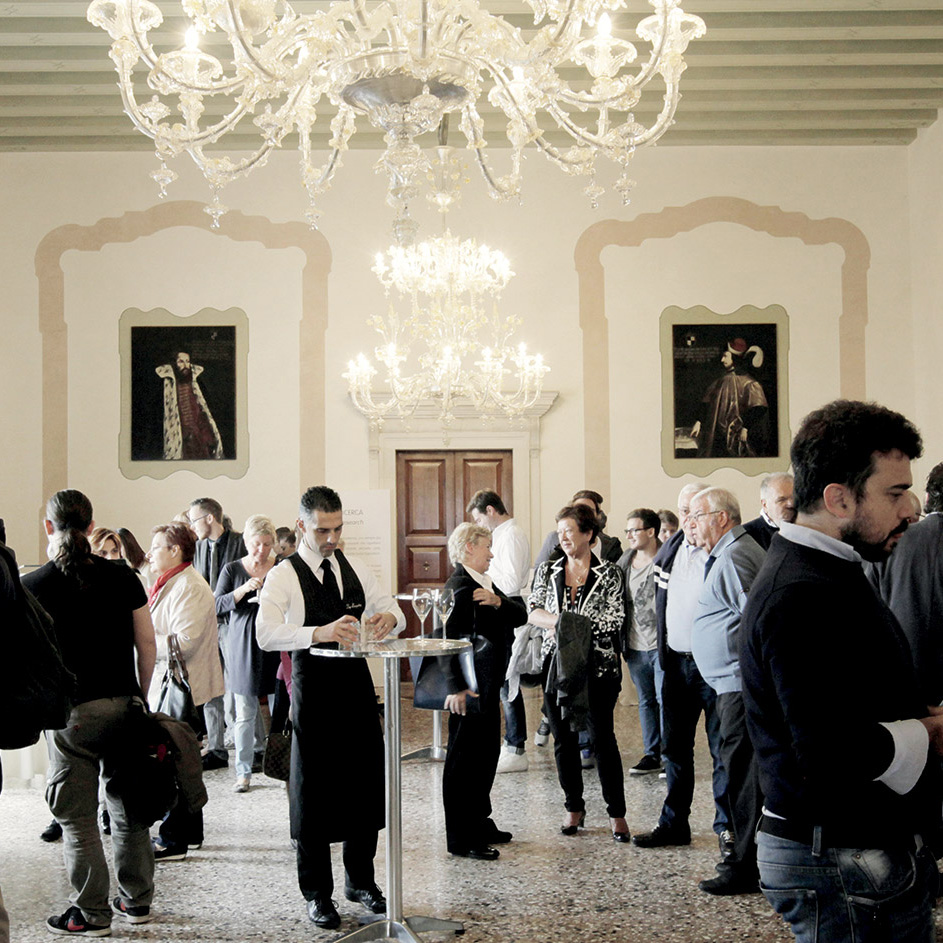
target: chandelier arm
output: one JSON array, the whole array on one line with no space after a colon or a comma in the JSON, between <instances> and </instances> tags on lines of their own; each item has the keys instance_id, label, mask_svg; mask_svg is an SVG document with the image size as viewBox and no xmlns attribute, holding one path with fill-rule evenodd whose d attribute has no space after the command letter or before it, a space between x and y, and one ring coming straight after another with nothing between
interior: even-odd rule
<instances>
[{"instance_id":1,"label":"chandelier arm","mask_svg":"<svg viewBox=\"0 0 943 943\"><path fill-rule=\"evenodd\" d=\"M129 10L129 17L131 26L132 36L139 52L140 57L151 70L155 69L158 59L153 47L147 40L147 30L141 32L138 28L138 18L134 15L138 5L137 0L132 0Z\"/></svg>"},{"instance_id":2,"label":"chandelier arm","mask_svg":"<svg viewBox=\"0 0 943 943\"><path fill-rule=\"evenodd\" d=\"M238 164L233 164L227 157L232 169L222 169L218 167L213 171L215 176L222 179L227 183L231 182L240 176L249 172L259 163L264 163L270 153L275 147L274 143L265 142L260 148L247 157L240 160ZM204 155L202 143L194 145L187 145L186 150L201 169L213 162L221 160L221 158L208 158Z\"/></svg>"},{"instance_id":3,"label":"chandelier arm","mask_svg":"<svg viewBox=\"0 0 943 943\"><path fill-rule=\"evenodd\" d=\"M635 87L644 88L658 70L668 38L669 29L670 11L665 5L666 0L663 0L660 11L660 39L657 49L653 46L647 63L635 77L627 76L627 80Z\"/></svg>"},{"instance_id":4,"label":"chandelier arm","mask_svg":"<svg viewBox=\"0 0 943 943\"><path fill-rule=\"evenodd\" d=\"M230 21L233 25L233 31L226 30L234 52L236 51L236 39L243 53L264 76L269 79L277 79L276 75L270 71L255 53L255 48L251 41L247 42L244 35L245 26L233 0L226 0L230 15Z\"/></svg>"}]
</instances>

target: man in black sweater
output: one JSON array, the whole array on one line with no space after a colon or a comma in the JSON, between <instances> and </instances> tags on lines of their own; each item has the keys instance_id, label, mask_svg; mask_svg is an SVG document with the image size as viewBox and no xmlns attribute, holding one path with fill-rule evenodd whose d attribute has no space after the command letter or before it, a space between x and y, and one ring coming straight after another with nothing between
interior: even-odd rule
<instances>
[{"instance_id":1,"label":"man in black sweater","mask_svg":"<svg viewBox=\"0 0 943 943\"><path fill-rule=\"evenodd\" d=\"M920 433L902 416L874 404L837 400L806 417L792 445L797 521L783 524L753 585L743 616L740 659L749 732L756 751L765 803L757 844L762 891L801 941L927 943L935 938L931 908L938 880L933 854L940 846L942 777L937 754L943 753L943 710L921 704L909 649L896 619L870 587L861 560L878 560L890 550L910 515L911 460L922 455Z\"/></svg>"}]
</instances>

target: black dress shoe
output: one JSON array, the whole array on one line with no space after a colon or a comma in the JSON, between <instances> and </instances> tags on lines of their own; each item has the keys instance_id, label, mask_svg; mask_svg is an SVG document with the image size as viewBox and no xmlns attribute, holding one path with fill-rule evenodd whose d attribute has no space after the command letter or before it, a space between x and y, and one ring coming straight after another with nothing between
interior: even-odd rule
<instances>
[{"instance_id":1,"label":"black dress shoe","mask_svg":"<svg viewBox=\"0 0 943 943\"><path fill-rule=\"evenodd\" d=\"M484 831L485 840L489 845L510 843L514 835L509 831L501 830L497 828L493 821L489 819L486 823Z\"/></svg>"},{"instance_id":2,"label":"black dress shoe","mask_svg":"<svg viewBox=\"0 0 943 943\"><path fill-rule=\"evenodd\" d=\"M57 820L53 819L51 823L41 832L40 837L42 841L51 843L59 841L63 835L63 831L61 826Z\"/></svg>"},{"instance_id":3,"label":"black dress shoe","mask_svg":"<svg viewBox=\"0 0 943 943\"><path fill-rule=\"evenodd\" d=\"M624 832L617 831L613 831L612 834L613 840L618 843L630 843L630 834L628 831Z\"/></svg>"},{"instance_id":4,"label":"black dress shoe","mask_svg":"<svg viewBox=\"0 0 943 943\"><path fill-rule=\"evenodd\" d=\"M730 872L724 872L711 879L706 879L699 882L699 888L705 892L717 896L731 896L745 894L759 893L760 889L757 876L745 876Z\"/></svg>"},{"instance_id":5,"label":"black dress shoe","mask_svg":"<svg viewBox=\"0 0 943 943\"><path fill-rule=\"evenodd\" d=\"M317 894L307 904L308 918L317 926L324 929L337 929L340 925L340 918L333 901L326 895Z\"/></svg>"},{"instance_id":6,"label":"black dress shoe","mask_svg":"<svg viewBox=\"0 0 943 943\"><path fill-rule=\"evenodd\" d=\"M450 854L461 857L465 857L480 860L491 861L495 860L499 857L500 853L498 849L485 845L467 848L457 848L449 849Z\"/></svg>"},{"instance_id":7,"label":"black dress shoe","mask_svg":"<svg viewBox=\"0 0 943 943\"><path fill-rule=\"evenodd\" d=\"M385 914L387 910L387 903L385 898L377 885L373 883L370 887L358 889L345 885L345 896L348 901L359 902L368 910L376 914Z\"/></svg>"},{"instance_id":8,"label":"black dress shoe","mask_svg":"<svg viewBox=\"0 0 943 943\"><path fill-rule=\"evenodd\" d=\"M688 845L692 842L689 829L674 829L658 824L651 832L637 834L632 838L632 842L639 847L647 848Z\"/></svg>"},{"instance_id":9,"label":"black dress shoe","mask_svg":"<svg viewBox=\"0 0 943 943\"><path fill-rule=\"evenodd\" d=\"M209 771L226 768L228 767L228 756L213 752L209 752L202 757L202 767L204 771Z\"/></svg>"},{"instance_id":10,"label":"black dress shoe","mask_svg":"<svg viewBox=\"0 0 943 943\"><path fill-rule=\"evenodd\" d=\"M579 829L584 826L585 820L585 810L579 814L579 818L576 824L569 824L561 826L560 830L562 835L569 836L576 835Z\"/></svg>"},{"instance_id":11,"label":"black dress shoe","mask_svg":"<svg viewBox=\"0 0 943 943\"><path fill-rule=\"evenodd\" d=\"M264 752L258 751L253 754L253 762L251 768L251 772L254 774L263 772Z\"/></svg>"}]
</instances>

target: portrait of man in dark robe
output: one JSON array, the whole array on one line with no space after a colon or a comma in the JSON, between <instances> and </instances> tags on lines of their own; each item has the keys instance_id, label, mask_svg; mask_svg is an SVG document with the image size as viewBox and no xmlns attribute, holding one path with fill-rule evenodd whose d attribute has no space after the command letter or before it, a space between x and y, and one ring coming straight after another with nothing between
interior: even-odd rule
<instances>
[{"instance_id":1,"label":"portrait of man in dark robe","mask_svg":"<svg viewBox=\"0 0 943 943\"><path fill-rule=\"evenodd\" d=\"M205 368L191 363L189 352L178 351L172 364L163 364L156 368L157 375L163 379L163 458L167 460L194 460L219 459L223 457L224 451L219 431L199 385L198 378Z\"/></svg>"},{"instance_id":2,"label":"portrait of man in dark robe","mask_svg":"<svg viewBox=\"0 0 943 943\"><path fill-rule=\"evenodd\" d=\"M756 345L748 347L745 339L737 337L729 341L719 360L724 372L706 388L701 405L701 416L693 425L690 435L697 443L697 457L710 457L722 455L734 457L750 457L769 455L769 405L762 385L749 370L763 365L763 350Z\"/></svg>"}]
</instances>

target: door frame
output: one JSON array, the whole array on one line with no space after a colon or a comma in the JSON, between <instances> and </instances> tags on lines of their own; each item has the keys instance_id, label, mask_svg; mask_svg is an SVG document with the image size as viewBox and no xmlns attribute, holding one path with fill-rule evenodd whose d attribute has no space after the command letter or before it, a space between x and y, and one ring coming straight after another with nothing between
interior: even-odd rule
<instances>
[{"instance_id":1,"label":"door frame","mask_svg":"<svg viewBox=\"0 0 943 943\"><path fill-rule=\"evenodd\" d=\"M499 418L489 425L476 417L459 415L451 429L444 432L433 410L419 411L408 422L388 419L380 430L370 429L368 444L370 488L388 489L392 495L396 495L396 451L421 451L459 450L476 451L507 450L512 452L513 466L512 473L515 520L530 538L532 547L539 547L543 534L534 534L534 526L540 522L540 420L557 397L557 392L545 392L521 421L511 423ZM391 525L395 535L396 513L395 500L391 505Z\"/></svg>"}]
</instances>

